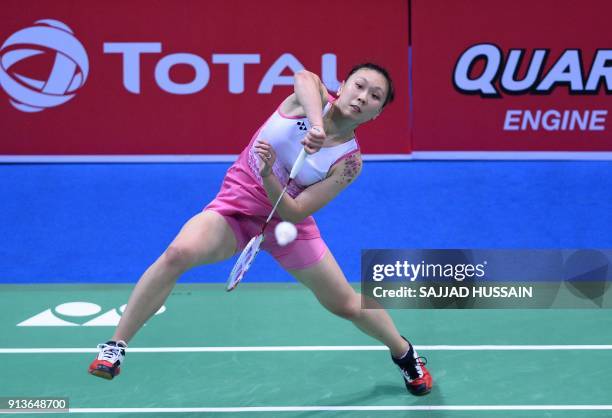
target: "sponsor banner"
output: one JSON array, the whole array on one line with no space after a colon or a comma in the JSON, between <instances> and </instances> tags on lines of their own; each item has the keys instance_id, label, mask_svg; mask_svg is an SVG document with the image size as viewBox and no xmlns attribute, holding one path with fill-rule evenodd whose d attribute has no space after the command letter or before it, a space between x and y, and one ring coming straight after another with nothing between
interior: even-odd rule
<instances>
[{"instance_id":1,"label":"sponsor banner","mask_svg":"<svg viewBox=\"0 0 612 418\"><path fill-rule=\"evenodd\" d=\"M500 4L484 0L457 1L429 0L412 0L413 99L414 115L413 146L415 153L435 157L449 151L460 151L464 157L483 151L500 153L529 151L550 152L567 151L612 151L612 33L609 29L609 17L612 13L612 3L606 0L590 0L578 3L570 0L519 0ZM519 152L513 158L524 158Z\"/></svg>"},{"instance_id":2,"label":"sponsor banner","mask_svg":"<svg viewBox=\"0 0 612 418\"><path fill-rule=\"evenodd\" d=\"M293 73L305 67L319 75L333 93L353 64L372 60L388 68L396 84L396 101L375 121L359 129L358 134L363 153L406 155L410 152L410 132L408 124L408 9L405 0L390 0L377 4L376 16L363 12L367 2L314 0L306 7L288 6L286 1L213 0L157 1L154 6L147 0L111 1L87 4L73 0L50 0L31 2L4 0L0 29L0 155L61 156L107 156L234 155L240 152L257 129L292 90Z\"/></svg>"},{"instance_id":3,"label":"sponsor banner","mask_svg":"<svg viewBox=\"0 0 612 418\"><path fill-rule=\"evenodd\" d=\"M612 308L611 271L612 250L593 250L589 249L569 250L446 250L362 250L361 282L362 286L362 304L368 308L477 308L481 309L510 308Z\"/></svg>"}]
</instances>

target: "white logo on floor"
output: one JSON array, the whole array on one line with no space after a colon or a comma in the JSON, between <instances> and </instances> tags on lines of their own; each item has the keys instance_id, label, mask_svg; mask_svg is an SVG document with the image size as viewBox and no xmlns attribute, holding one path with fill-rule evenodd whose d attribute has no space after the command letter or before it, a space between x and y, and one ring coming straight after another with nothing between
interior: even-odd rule
<instances>
[{"instance_id":1,"label":"white logo on floor","mask_svg":"<svg viewBox=\"0 0 612 418\"><path fill-rule=\"evenodd\" d=\"M127 305L123 305L117 309L113 308L99 315L103 308L95 303L77 301L60 304L54 308L47 309L21 322L16 326L114 326L118 325L120 318ZM162 306L154 315L165 313L166 307Z\"/></svg>"}]
</instances>

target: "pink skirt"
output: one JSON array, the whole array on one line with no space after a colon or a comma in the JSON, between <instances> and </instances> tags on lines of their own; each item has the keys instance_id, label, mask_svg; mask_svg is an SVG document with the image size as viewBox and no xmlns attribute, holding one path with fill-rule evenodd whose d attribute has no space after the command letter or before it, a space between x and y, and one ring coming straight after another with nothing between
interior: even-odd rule
<instances>
[{"instance_id":1,"label":"pink skirt","mask_svg":"<svg viewBox=\"0 0 612 418\"><path fill-rule=\"evenodd\" d=\"M241 251L252 237L259 234L272 208L271 204L263 187L251 172L246 160L248 152L246 150L227 172L219 192L213 201L208 204L204 209L216 212L223 216L233 231L237 242L237 251ZM298 234L296 240L283 247L278 245L274 236L274 230L276 226L282 220L276 213L264 231L264 239L261 248L269 252L285 270L301 270L317 264L325 254L327 247L320 234L319 230L313 217L309 216L297 225Z\"/></svg>"}]
</instances>

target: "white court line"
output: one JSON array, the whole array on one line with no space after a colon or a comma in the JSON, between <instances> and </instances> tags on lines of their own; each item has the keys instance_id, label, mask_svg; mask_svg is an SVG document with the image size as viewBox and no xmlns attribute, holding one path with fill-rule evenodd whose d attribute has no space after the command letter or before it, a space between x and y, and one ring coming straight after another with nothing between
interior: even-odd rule
<instances>
[{"instance_id":1,"label":"white court line","mask_svg":"<svg viewBox=\"0 0 612 418\"><path fill-rule=\"evenodd\" d=\"M316 411L549 411L612 410L612 405L428 405L421 405L407 406L401 405L399 406L296 406L274 407L196 407L174 408L70 408L69 413L184 413L188 412L201 413L209 412L214 413L251 412L293 412Z\"/></svg>"},{"instance_id":2,"label":"white court line","mask_svg":"<svg viewBox=\"0 0 612 418\"><path fill-rule=\"evenodd\" d=\"M102 413L114 414L131 413L148 413L152 414L169 413L192 413L289 412L360 411L553 411L587 411L612 410L612 405L415 405L411 406L402 405L398 406L313 406L219 407L150 408L70 408L68 412L89 414ZM187 352L205 352L266 351L270 352L287 351L377 351L388 350L382 346L260 346L258 347L181 347L131 348L129 352L154 353ZM456 345L433 345L429 346L415 346L416 349L429 351L476 350L612 350L612 345ZM94 353L97 349L85 348L6 348L0 350L0 354L27 353Z\"/></svg>"},{"instance_id":3,"label":"white court line","mask_svg":"<svg viewBox=\"0 0 612 418\"><path fill-rule=\"evenodd\" d=\"M379 346L253 346L231 347L136 347L128 349L129 353L167 353L190 352L272 352L295 351L386 351L388 347L377 345ZM414 347L420 351L519 351L542 350L612 350L612 345L418 345ZM0 348L0 354L47 354L70 353L95 353L99 351L95 348Z\"/></svg>"},{"instance_id":4,"label":"white court line","mask_svg":"<svg viewBox=\"0 0 612 418\"><path fill-rule=\"evenodd\" d=\"M612 405L417 405L409 406L402 405L398 406L314 406L254 407L213 407L139 408L70 408L68 413L112 413L116 414L123 413L204 413L269 412L296 412L353 411L588 411L603 411L612 410ZM18 412L5 412L9 414ZM52 414L52 411L45 411ZM27 411L32 413L36 411Z\"/></svg>"}]
</instances>

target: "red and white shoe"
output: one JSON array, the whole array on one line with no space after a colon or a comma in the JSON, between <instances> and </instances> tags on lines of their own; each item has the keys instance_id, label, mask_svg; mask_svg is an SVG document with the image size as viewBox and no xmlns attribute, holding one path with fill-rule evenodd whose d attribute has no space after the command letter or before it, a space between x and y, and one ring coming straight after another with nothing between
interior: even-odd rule
<instances>
[{"instance_id":1,"label":"red and white shoe","mask_svg":"<svg viewBox=\"0 0 612 418\"><path fill-rule=\"evenodd\" d=\"M427 363L427 359L419 356L411 344L407 353L403 358L399 359L392 358L393 362L400 368L407 390L414 395L419 396L427 394L431 391L433 384L433 380L431 375L425 366Z\"/></svg>"},{"instance_id":2,"label":"red and white shoe","mask_svg":"<svg viewBox=\"0 0 612 418\"><path fill-rule=\"evenodd\" d=\"M89 374L109 380L120 374L120 365L123 361L125 354L125 349L128 346L122 341L108 341L107 343L98 345L97 347L100 351L96 359L89 365Z\"/></svg>"}]
</instances>

